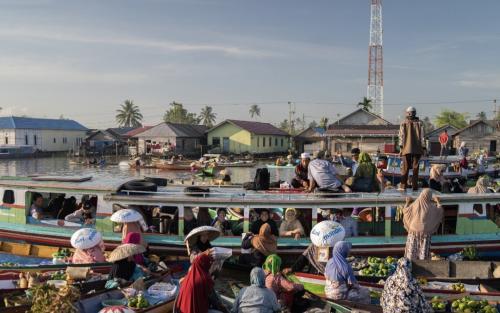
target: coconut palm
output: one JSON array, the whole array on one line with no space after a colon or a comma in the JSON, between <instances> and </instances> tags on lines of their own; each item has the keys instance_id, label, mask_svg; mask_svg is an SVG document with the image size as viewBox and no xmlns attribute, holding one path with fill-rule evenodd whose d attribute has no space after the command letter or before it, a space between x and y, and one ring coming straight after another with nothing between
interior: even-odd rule
<instances>
[{"instance_id":1,"label":"coconut palm","mask_svg":"<svg viewBox=\"0 0 500 313\"><path fill-rule=\"evenodd\" d=\"M251 106L249 110L249 113L252 119L253 118L256 116L259 116L260 118L261 114L261 110L259 106L255 104Z\"/></svg>"},{"instance_id":2,"label":"coconut palm","mask_svg":"<svg viewBox=\"0 0 500 313\"><path fill-rule=\"evenodd\" d=\"M368 97L364 97L362 101L357 104L357 106L362 108L363 109L367 111L370 111L372 108L372 100L367 98Z\"/></svg>"},{"instance_id":3,"label":"coconut palm","mask_svg":"<svg viewBox=\"0 0 500 313\"><path fill-rule=\"evenodd\" d=\"M141 122L144 116L140 112L140 110L138 106L134 104L132 100L125 100L121 107L117 111L116 120L120 127L137 127L141 126Z\"/></svg>"},{"instance_id":4,"label":"coconut palm","mask_svg":"<svg viewBox=\"0 0 500 313\"><path fill-rule=\"evenodd\" d=\"M210 128L213 127L214 124L216 120L216 116L217 114L213 112L213 108L210 106L205 106L201 111L199 117L200 120L202 124Z\"/></svg>"},{"instance_id":5,"label":"coconut palm","mask_svg":"<svg viewBox=\"0 0 500 313\"><path fill-rule=\"evenodd\" d=\"M326 130L328 126L328 118L324 117L323 117L320 119L319 126L320 127Z\"/></svg>"}]
</instances>

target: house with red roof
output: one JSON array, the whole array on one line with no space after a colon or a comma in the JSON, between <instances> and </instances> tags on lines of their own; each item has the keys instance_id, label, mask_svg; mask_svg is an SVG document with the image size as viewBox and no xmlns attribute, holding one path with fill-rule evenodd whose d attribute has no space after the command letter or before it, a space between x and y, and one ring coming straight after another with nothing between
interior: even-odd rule
<instances>
[{"instance_id":1,"label":"house with red roof","mask_svg":"<svg viewBox=\"0 0 500 313\"><path fill-rule=\"evenodd\" d=\"M209 147L212 152L240 154L248 153L253 154L274 154L287 152L290 147L290 135L286 132L276 127L269 123L228 119L220 123L207 131L207 139Z\"/></svg>"}]
</instances>

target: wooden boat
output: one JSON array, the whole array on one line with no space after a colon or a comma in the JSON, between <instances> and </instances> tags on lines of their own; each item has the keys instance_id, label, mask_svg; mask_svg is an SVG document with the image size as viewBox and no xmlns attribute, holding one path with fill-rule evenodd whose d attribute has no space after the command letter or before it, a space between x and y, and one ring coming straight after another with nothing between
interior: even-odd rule
<instances>
[{"instance_id":1,"label":"wooden boat","mask_svg":"<svg viewBox=\"0 0 500 313\"><path fill-rule=\"evenodd\" d=\"M189 171L191 170L191 166L188 164L180 164L165 162L155 162L157 163L153 163L154 168L162 170L177 171Z\"/></svg>"},{"instance_id":2,"label":"wooden boat","mask_svg":"<svg viewBox=\"0 0 500 313\"><path fill-rule=\"evenodd\" d=\"M322 193L307 194L301 193L272 193L244 190L240 188L211 188L210 192L198 194L194 197L186 195L183 191L184 187L159 187L157 192L126 192L121 189L125 181L115 180L111 177L105 181L94 180L85 182L34 181L28 178L12 178L0 180L0 195L6 200L0 206L0 238L36 244L70 247L69 238L79 225L60 225L60 221L53 219L38 221L32 219L29 215L30 200L35 192L42 194L47 202L60 194L80 198L84 195L97 197L97 212L95 226L103 235L107 249L112 249L121 243L121 234L119 230L109 219L114 210L129 206L149 209L143 213L152 212L154 207L169 207L178 213L178 234L145 233L144 238L148 241L151 251L158 253L166 252L170 254L185 255L183 215L186 208L202 207L211 208L241 208L243 212L243 231L247 232L250 228L250 218L254 209L267 208L274 210L291 207L297 208L310 217L311 227L321 218L320 209L347 208L364 209L368 208L372 212L370 221L358 220L358 228L361 236L347 239L353 244L352 254L357 255L377 256L390 254L394 256L403 255L406 239L402 221L396 219L396 208L404 204L407 195L394 191L388 191L379 194L373 193L334 194ZM475 245L480 256L500 256L500 247L499 228L496 222L495 208L500 204L500 193L476 195L472 194L444 194L440 196L445 210L444 227L432 239L432 252L443 255L459 252L466 246ZM291 256L301 254L310 242L307 237L296 240L289 238L278 238L278 253ZM241 254L241 236L225 236L215 240L215 245L233 249L234 254ZM153 225L159 225L160 217L150 217Z\"/></svg>"},{"instance_id":3,"label":"wooden boat","mask_svg":"<svg viewBox=\"0 0 500 313\"><path fill-rule=\"evenodd\" d=\"M324 298L325 296L324 292L325 280L324 276L315 275L304 273L296 273L289 276L292 281L303 284L305 289L316 296ZM457 298L464 295L460 292L446 289L436 289L426 288L424 285L423 291L426 298L431 298L438 295L444 299ZM467 294L475 298L485 299L493 303L500 303L500 292L467 292ZM358 282L363 286L371 290L380 293L383 291L384 285L382 284L363 282Z\"/></svg>"},{"instance_id":4,"label":"wooden boat","mask_svg":"<svg viewBox=\"0 0 500 313\"><path fill-rule=\"evenodd\" d=\"M256 162L252 161L235 161L233 162L217 162L217 166L220 167L224 168L225 167L229 167L233 168L235 167L242 168L246 168L246 167L250 168L255 166L256 164Z\"/></svg>"},{"instance_id":5,"label":"wooden boat","mask_svg":"<svg viewBox=\"0 0 500 313\"><path fill-rule=\"evenodd\" d=\"M419 161L419 178L424 179L429 179L431 166L435 164L441 164L444 168L443 176L448 179L461 178L459 177L476 178L479 174L476 168L470 168L460 171L460 169L454 165L461 161L455 156L450 156L445 159L435 158L424 158ZM386 166L382 168L384 177L395 184L400 183L401 176L402 158L398 155L388 155L387 158ZM498 177L499 171L494 159L490 159L484 173L492 177ZM412 176L411 170L408 176Z\"/></svg>"},{"instance_id":6,"label":"wooden boat","mask_svg":"<svg viewBox=\"0 0 500 313\"><path fill-rule=\"evenodd\" d=\"M269 169L295 169L295 166L297 165L292 164L282 165L268 164L265 166Z\"/></svg>"}]
</instances>

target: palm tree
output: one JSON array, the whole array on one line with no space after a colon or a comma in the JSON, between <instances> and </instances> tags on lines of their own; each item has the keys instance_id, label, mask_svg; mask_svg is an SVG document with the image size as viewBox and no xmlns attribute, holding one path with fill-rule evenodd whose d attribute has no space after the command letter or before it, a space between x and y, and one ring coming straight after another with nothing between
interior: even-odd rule
<instances>
[{"instance_id":1,"label":"palm tree","mask_svg":"<svg viewBox=\"0 0 500 313\"><path fill-rule=\"evenodd\" d=\"M203 107L199 116L200 119L202 124L210 128L213 127L214 123L215 123L216 117L217 114L213 112L213 108L210 106L205 106L204 109Z\"/></svg>"},{"instance_id":2,"label":"palm tree","mask_svg":"<svg viewBox=\"0 0 500 313\"><path fill-rule=\"evenodd\" d=\"M328 126L328 118L324 117L323 117L320 119L319 126L320 127L326 130Z\"/></svg>"},{"instance_id":3,"label":"palm tree","mask_svg":"<svg viewBox=\"0 0 500 313\"><path fill-rule=\"evenodd\" d=\"M138 106L134 104L132 100L125 100L120 109L117 110L116 120L120 127L137 127L141 126L141 122L144 116L140 112L140 110Z\"/></svg>"},{"instance_id":4,"label":"palm tree","mask_svg":"<svg viewBox=\"0 0 500 313\"><path fill-rule=\"evenodd\" d=\"M261 114L261 110L259 106L255 104L251 106L249 110L249 113L252 119L253 118L256 116L259 116L260 118Z\"/></svg>"},{"instance_id":5,"label":"palm tree","mask_svg":"<svg viewBox=\"0 0 500 313\"><path fill-rule=\"evenodd\" d=\"M486 120L487 118L487 116L485 112L483 111L480 112L476 115L477 119L482 120Z\"/></svg>"},{"instance_id":6,"label":"palm tree","mask_svg":"<svg viewBox=\"0 0 500 313\"><path fill-rule=\"evenodd\" d=\"M370 111L372 108L372 100L367 98L368 97L364 97L362 101L363 102L358 102L357 106L362 108L363 109L367 111Z\"/></svg>"}]
</instances>

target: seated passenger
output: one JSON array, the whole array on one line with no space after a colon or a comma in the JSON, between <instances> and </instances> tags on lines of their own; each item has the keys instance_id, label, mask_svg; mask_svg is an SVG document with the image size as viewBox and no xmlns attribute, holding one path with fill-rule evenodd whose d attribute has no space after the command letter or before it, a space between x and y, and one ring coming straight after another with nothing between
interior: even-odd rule
<instances>
[{"instance_id":1,"label":"seated passenger","mask_svg":"<svg viewBox=\"0 0 500 313\"><path fill-rule=\"evenodd\" d=\"M338 209L334 209L334 220L342 225L345 231L345 236L346 238L358 236L358 225L356 220L355 220L351 217L353 210L352 208L347 208L343 210Z\"/></svg>"},{"instance_id":2,"label":"seated passenger","mask_svg":"<svg viewBox=\"0 0 500 313\"><path fill-rule=\"evenodd\" d=\"M70 222L79 223L86 225L94 224L94 220L92 214L92 207L90 201L86 201L83 205L83 207L68 215L64 218L65 220Z\"/></svg>"},{"instance_id":3,"label":"seated passenger","mask_svg":"<svg viewBox=\"0 0 500 313\"><path fill-rule=\"evenodd\" d=\"M184 213L184 235L186 235L194 229L198 227L198 223L196 218L195 218L191 208L185 208Z\"/></svg>"},{"instance_id":4,"label":"seated passenger","mask_svg":"<svg viewBox=\"0 0 500 313\"><path fill-rule=\"evenodd\" d=\"M309 187L307 191L312 192L317 188L323 191L337 191L342 190L346 192L351 192L350 188L344 185L337 175L335 167L331 163L327 161L322 159L324 154L322 150L316 153L316 158L309 163L308 170Z\"/></svg>"},{"instance_id":5,"label":"seated passenger","mask_svg":"<svg viewBox=\"0 0 500 313\"><path fill-rule=\"evenodd\" d=\"M57 217L58 212L61 210L64 200L65 195L64 194L60 194L55 198L51 200L50 201L47 208L46 212L55 218L56 217Z\"/></svg>"},{"instance_id":6,"label":"seated passenger","mask_svg":"<svg viewBox=\"0 0 500 313\"><path fill-rule=\"evenodd\" d=\"M264 271L258 267L254 267L250 273L250 286L242 288L233 304L231 313L249 313L258 312L267 313L280 312L281 308L274 293L270 289L266 288L265 283L266 280Z\"/></svg>"},{"instance_id":7,"label":"seated passenger","mask_svg":"<svg viewBox=\"0 0 500 313\"><path fill-rule=\"evenodd\" d=\"M75 252L73 254L71 262L74 264L82 264L99 263L106 262L104 254L105 248L104 243L101 238L99 243L92 247L85 249L80 249L73 245L73 241L72 244L73 248L75 248ZM101 234L97 232L98 236L102 238Z\"/></svg>"},{"instance_id":8,"label":"seated passenger","mask_svg":"<svg viewBox=\"0 0 500 313\"><path fill-rule=\"evenodd\" d=\"M341 153L338 154L338 156L342 165L347 168L350 169L351 176L353 176L356 174L358 166L358 161L360 154L360 149L358 148L353 148L351 151L351 159L345 159Z\"/></svg>"},{"instance_id":9,"label":"seated passenger","mask_svg":"<svg viewBox=\"0 0 500 313\"><path fill-rule=\"evenodd\" d=\"M477 194L489 193L493 192L489 189L488 190L489 181L489 177L487 176L481 176L477 181L475 186L470 188L467 192L468 193L473 194Z\"/></svg>"},{"instance_id":10,"label":"seated passenger","mask_svg":"<svg viewBox=\"0 0 500 313\"><path fill-rule=\"evenodd\" d=\"M71 214L75 212L76 211L77 203L76 198L73 196L71 196L71 197L64 200L61 210L58 212L57 219L65 219L66 216Z\"/></svg>"},{"instance_id":11,"label":"seated passenger","mask_svg":"<svg viewBox=\"0 0 500 313\"><path fill-rule=\"evenodd\" d=\"M33 196L32 204L30 210L31 217L37 220L41 220L44 216L43 215L43 204L44 200L42 195L36 192Z\"/></svg>"},{"instance_id":12,"label":"seated passenger","mask_svg":"<svg viewBox=\"0 0 500 313\"><path fill-rule=\"evenodd\" d=\"M198 207L198 212L197 216L198 226L210 226L212 223L212 219L209 213L209 211L207 207L200 207L199 209Z\"/></svg>"},{"instance_id":13,"label":"seated passenger","mask_svg":"<svg viewBox=\"0 0 500 313\"><path fill-rule=\"evenodd\" d=\"M217 216L214 220L212 224L212 226L219 229L221 233L222 236L227 235L231 236L231 228L230 224L228 220L226 220L227 210L224 208L219 208L217 211Z\"/></svg>"},{"instance_id":14,"label":"seated passenger","mask_svg":"<svg viewBox=\"0 0 500 313\"><path fill-rule=\"evenodd\" d=\"M242 248L250 251L250 253L242 253L239 258L240 263L249 264L253 266L261 266L264 262L266 257L277 252L277 239L271 232L271 227L266 223L261 226L260 230L258 235L254 235L250 233L247 234L243 240L242 244Z\"/></svg>"},{"instance_id":15,"label":"seated passenger","mask_svg":"<svg viewBox=\"0 0 500 313\"><path fill-rule=\"evenodd\" d=\"M275 221L270 218L270 211L267 209L261 209L259 213L259 219L253 223L252 222L251 232L254 234L258 234L261 229L261 225L267 224L270 226L272 234L278 238L279 234L278 228Z\"/></svg>"},{"instance_id":16,"label":"seated passenger","mask_svg":"<svg viewBox=\"0 0 500 313\"><path fill-rule=\"evenodd\" d=\"M309 186L308 171L308 166L310 161L310 157L309 153L302 153L300 162L295 168L295 177L292 179L291 184L293 188L306 188L306 190Z\"/></svg>"},{"instance_id":17,"label":"seated passenger","mask_svg":"<svg viewBox=\"0 0 500 313\"><path fill-rule=\"evenodd\" d=\"M359 285L353 271L351 266L346 259L351 248L351 243L344 241L338 241L333 248L333 256L328 262L325 269L325 279L326 277L325 293L328 298L335 300L346 300L360 303L369 304L371 300L368 289Z\"/></svg>"},{"instance_id":18,"label":"seated passenger","mask_svg":"<svg viewBox=\"0 0 500 313\"><path fill-rule=\"evenodd\" d=\"M436 191L443 192L443 188L446 181L442 174L443 169L442 165L438 164L435 164L431 166L430 173L429 184L429 188L434 190Z\"/></svg>"},{"instance_id":19,"label":"seated passenger","mask_svg":"<svg viewBox=\"0 0 500 313\"><path fill-rule=\"evenodd\" d=\"M297 218L297 212L295 208L288 208L285 213L284 219L281 224L280 227L279 235L283 237L294 237L296 240L305 235L303 226Z\"/></svg>"},{"instance_id":20,"label":"seated passenger","mask_svg":"<svg viewBox=\"0 0 500 313\"><path fill-rule=\"evenodd\" d=\"M268 256L263 266L264 273L266 274L265 285L266 287L274 292L280 304L284 307L292 311L298 311L291 308L300 301L304 293L304 286L301 284L294 283L288 280L281 272L281 259L277 254L273 254ZM293 300L298 297L297 301Z\"/></svg>"},{"instance_id":21,"label":"seated passenger","mask_svg":"<svg viewBox=\"0 0 500 313\"><path fill-rule=\"evenodd\" d=\"M135 263L134 256L144 251L144 249L141 245L133 244L122 244L116 248L110 255L108 261L113 263L110 273L110 279L116 279L123 280L129 282L145 276L145 275L151 273L146 269L144 270Z\"/></svg>"},{"instance_id":22,"label":"seated passenger","mask_svg":"<svg viewBox=\"0 0 500 313\"><path fill-rule=\"evenodd\" d=\"M348 179L345 183L355 192L372 192L379 191L380 188L377 176L377 170L370 157L368 154L363 152L359 156L359 163L355 172L354 176Z\"/></svg>"}]
</instances>

